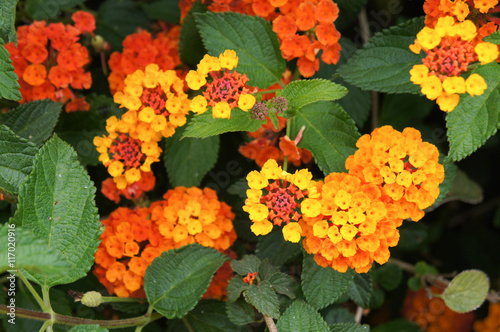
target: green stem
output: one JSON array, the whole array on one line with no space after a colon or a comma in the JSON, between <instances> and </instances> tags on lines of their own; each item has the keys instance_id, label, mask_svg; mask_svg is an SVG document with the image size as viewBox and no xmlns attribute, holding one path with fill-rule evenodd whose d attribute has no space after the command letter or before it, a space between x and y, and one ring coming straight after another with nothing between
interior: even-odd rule
<instances>
[{"instance_id":1,"label":"green stem","mask_svg":"<svg viewBox=\"0 0 500 332\"><path fill-rule=\"evenodd\" d=\"M291 132L292 118L288 118L287 120L286 129L286 136L290 138ZM287 172L288 166L288 156L285 156L284 158L283 167L283 171Z\"/></svg>"},{"instance_id":2,"label":"green stem","mask_svg":"<svg viewBox=\"0 0 500 332\"><path fill-rule=\"evenodd\" d=\"M51 305L49 292L49 288L46 284L42 286L42 291L43 299L45 304L48 309L48 313L50 314L49 327L49 331L53 329L50 328L53 326L54 322L54 317L55 313L52 308Z\"/></svg>"},{"instance_id":3,"label":"green stem","mask_svg":"<svg viewBox=\"0 0 500 332\"><path fill-rule=\"evenodd\" d=\"M189 332L196 332L190 323L187 319L185 315L182 319L183 322L185 326Z\"/></svg>"},{"instance_id":4,"label":"green stem","mask_svg":"<svg viewBox=\"0 0 500 332\"><path fill-rule=\"evenodd\" d=\"M48 321L45 321L41 328L38 330L41 332L46 331L49 327L51 325L51 321L50 320L46 320Z\"/></svg>"},{"instance_id":5,"label":"green stem","mask_svg":"<svg viewBox=\"0 0 500 332\"><path fill-rule=\"evenodd\" d=\"M20 270L17 270L16 273L28 289L33 296L40 307L43 311L43 312L47 312L49 311L49 307L47 307L42 299L35 289L33 287L29 281Z\"/></svg>"},{"instance_id":6,"label":"green stem","mask_svg":"<svg viewBox=\"0 0 500 332\"><path fill-rule=\"evenodd\" d=\"M142 303L140 302L145 302L148 300L145 298L130 298L132 297L127 298L121 297L103 296L102 298L101 296L101 304L104 303L124 302L137 302Z\"/></svg>"}]
</instances>

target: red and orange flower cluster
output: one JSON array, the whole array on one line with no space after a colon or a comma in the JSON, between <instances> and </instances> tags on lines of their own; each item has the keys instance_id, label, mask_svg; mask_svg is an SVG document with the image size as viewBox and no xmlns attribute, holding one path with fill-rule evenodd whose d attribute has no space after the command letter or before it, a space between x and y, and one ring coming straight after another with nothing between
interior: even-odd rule
<instances>
[{"instance_id":1,"label":"red and orange flower cluster","mask_svg":"<svg viewBox=\"0 0 500 332\"><path fill-rule=\"evenodd\" d=\"M232 222L235 216L228 205L218 200L215 190L207 189L176 187L165 194L163 200L152 203L150 207L129 209L125 208L119 208L110 214L108 218L102 221L106 229L101 236L101 242L95 255L96 266L94 273L111 294L115 294L120 297L145 297L143 286L143 280L146 269L162 252L192 243L198 243L207 247L211 247L223 252L231 246L237 237ZM223 295L223 292L213 289L211 293ZM216 287L225 283L217 283Z\"/></svg>"},{"instance_id":2,"label":"red and orange flower cluster","mask_svg":"<svg viewBox=\"0 0 500 332\"><path fill-rule=\"evenodd\" d=\"M90 13L79 11L71 15L75 25L67 25L60 23L54 23L48 24L44 21L35 21L30 25L22 26L17 29L18 43L17 48L13 42L4 46L9 52L16 73L19 79L20 91L22 96L21 103L44 99L50 99L66 104L65 111L69 112L81 110L86 111L90 106L83 97L78 98L72 89L90 89L92 82L91 74L82 68L89 63L89 57L88 50L79 42L80 36L86 33L92 34L95 29L95 19Z\"/></svg>"},{"instance_id":3,"label":"red and orange flower cluster","mask_svg":"<svg viewBox=\"0 0 500 332\"><path fill-rule=\"evenodd\" d=\"M314 255L315 261L322 266L329 266L343 273L350 267L360 273L367 272L375 261L381 264L386 263L390 256L389 247L395 246L399 240L398 228L404 219L420 220L424 214L423 210L431 205L439 195L439 185L444 179L444 167L438 162L439 154L437 148L433 145L422 141L419 131L407 127L401 134L388 125L374 130L372 134L362 136L357 143L358 150L346 160L347 173L331 173L323 181L313 181L311 173L305 170L298 171L293 175L282 171L274 160L267 161L260 172L254 171L247 175L249 188L244 208L253 222L251 229L256 235L264 235L270 232L274 225L286 224L282 229L285 240L297 242L304 236L303 245L305 250Z\"/></svg>"},{"instance_id":4,"label":"red and orange flower cluster","mask_svg":"<svg viewBox=\"0 0 500 332\"><path fill-rule=\"evenodd\" d=\"M138 201L142 196L146 192L153 190L155 185L156 180L154 174L151 172L145 172L141 171L141 176L140 180L132 184L128 184L124 189L118 189L116 184L113 180L113 178L108 178L102 182L101 193L106 197L116 203L119 203L122 196L129 200Z\"/></svg>"}]
</instances>

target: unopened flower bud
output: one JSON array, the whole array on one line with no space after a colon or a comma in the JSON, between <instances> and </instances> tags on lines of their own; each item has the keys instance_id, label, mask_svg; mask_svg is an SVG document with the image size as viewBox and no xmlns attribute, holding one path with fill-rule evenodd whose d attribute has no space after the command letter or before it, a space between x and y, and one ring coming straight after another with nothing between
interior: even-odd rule
<instances>
[{"instance_id":1,"label":"unopened flower bud","mask_svg":"<svg viewBox=\"0 0 500 332\"><path fill-rule=\"evenodd\" d=\"M81 303L89 307L96 307L100 305L102 300L102 294L96 291L90 291L85 293L81 299Z\"/></svg>"}]
</instances>

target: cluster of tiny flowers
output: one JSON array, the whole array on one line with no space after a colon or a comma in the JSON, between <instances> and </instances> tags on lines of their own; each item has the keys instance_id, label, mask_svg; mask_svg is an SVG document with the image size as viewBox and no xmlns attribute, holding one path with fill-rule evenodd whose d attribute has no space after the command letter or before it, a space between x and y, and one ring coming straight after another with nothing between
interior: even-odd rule
<instances>
[{"instance_id":1,"label":"cluster of tiny flowers","mask_svg":"<svg viewBox=\"0 0 500 332\"><path fill-rule=\"evenodd\" d=\"M20 91L22 96L21 103L44 99L50 99L66 104L65 109L67 113L80 110L87 111L90 106L83 97L78 98L72 89L90 89L92 82L91 74L82 68L89 63L88 49L78 42L81 35L88 33L92 34L95 29L95 19L90 13L79 11L71 15L75 25L65 25L61 23L52 23L47 25L45 21L35 21L30 25L17 28L18 44L9 43L4 46L9 52L16 73L19 79Z\"/></svg>"},{"instance_id":2,"label":"cluster of tiny flowers","mask_svg":"<svg viewBox=\"0 0 500 332\"><path fill-rule=\"evenodd\" d=\"M316 197L317 193L316 183L312 179L312 174L306 170L297 171L293 174L284 172L274 159L269 159L263 166L261 171L252 171L247 175L247 179L250 189L247 190L247 198L243 207L244 211L249 213L249 218L252 220L251 231L257 235L265 235L272 231L273 225L281 226L284 223L283 234L285 239L292 242L298 242L300 239L300 227L298 223L302 216L300 210L302 202L309 197Z\"/></svg>"},{"instance_id":3,"label":"cluster of tiny flowers","mask_svg":"<svg viewBox=\"0 0 500 332\"><path fill-rule=\"evenodd\" d=\"M185 79L190 89L195 90L200 90L204 85L206 88L202 95L199 95L193 98L191 108L195 113L202 114L207 110L207 106L212 107L212 112L213 118L230 118L232 109L238 107L243 111L247 111L253 107L256 101L255 97L248 92L250 92L246 84L248 81L246 74L242 75L232 69L237 68L238 58L235 51L231 50L227 50L216 58L206 54L197 66L197 70L190 70ZM206 81L210 75L209 82Z\"/></svg>"},{"instance_id":4,"label":"cluster of tiny flowers","mask_svg":"<svg viewBox=\"0 0 500 332\"><path fill-rule=\"evenodd\" d=\"M275 112L279 115L280 115L287 110L288 110L288 101L285 97L279 96L275 97L273 97L270 101L270 110L274 111Z\"/></svg>"},{"instance_id":5,"label":"cluster of tiny flowers","mask_svg":"<svg viewBox=\"0 0 500 332\"><path fill-rule=\"evenodd\" d=\"M108 62L111 70L108 80L111 92L113 94L118 91L123 91L125 85L124 81L126 76L140 70L144 70L148 64L157 64L162 71L172 70L181 64L178 50L180 30L180 26L173 26L171 27L165 27L162 32L157 33L154 38L148 31L142 31L129 35L124 39L122 52L117 52L112 53Z\"/></svg>"},{"instance_id":6,"label":"cluster of tiny flowers","mask_svg":"<svg viewBox=\"0 0 500 332\"><path fill-rule=\"evenodd\" d=\"M473 96L481 95L487 89L487 85L483 77L475 73L465 79L460 75L467 71L470 63L478 61L482 64L486 64L496 60L499 55L498 46L488 42L479 42L474 45L471 41L477 36L477 29L473 22L468 20L458 23L450 16L439 18L434 28L424 27L418 34L414 45L409 46L411 50L418 54L423 50L427 55L423 60L423 64L413 66L410 72L412 82L421 86L421 91L428 99L436 101L442 111L450 112L459 104L459 95L467 93Z\"/></svg>"},{"instance_id":7,"label":"cluster of tiny flowers","mask_svg":"<svg viewBox=\"0 0 500 332\"><path fill-rule=\"evenodd\" d=\"M252 284L255 279L257 275L257 272L252 272L254 273L249 272L246 277L243 278L244 283L251 284Z\"/></svg>"},{"instance_id":8,"label":"cluster of tiny flowers","mask_svg":"<svg viewBox=\"0 0 500 332\"><path fill-rule=\"evenodd\" d=\"M416 292L409 290L405 298L402 310L402 315L405 319L418 325L423 332L470 332L475 316L474 312L470 312L461 314L453 311L447 307L443 300L437 297L428 297L428 289L423 288ZM432 285L430 291L434 294L440 294L444 290ZM483 332L490 331L488 330L477 330ZM499 331L497 330L490 330L492 331Z\"/></svg>"},{"instance_id":9,"label":"cluster of tiny flowers","mask_svg":"<svg viewBox=\"0 0 500 332\"><path fill-rule=\"evenodd\" d=\"M156 257L160 256L162 252L192 243L198 243L204 246L214 248L222 252L228 249L232 245L236 238L232 222L234 215L228 205L218 200L215 190L207 189L176 187L165 194L163 200L152 203L150 207L129 209L125 208L119 208L110 214L108 218L102 221L105 230L101 236L101 242L95 255L96 266L94 273L111 294L115 294L120 297L145 297L143 286L143 280L146 269ZM212 290L214 294L220 292Z\"/></svg>"},{"instance_id":10,"label":"cluster of tiny flowers","mask_svg":"<svg viewBox=\"0 0 500 332\"><path fill-rule=\"evenodd\" d=\"M263 121L268 116L269 112L269 110L265 102L256 102L252 108L250 109L251 117L251 118L255 120L259 120Z\"/></svg>"},{"instance_id":11,"label":"cluster of tiny flowers","mask_svg":"<svg viewBox=\"0 0 500 332\"><path fill-rule=\"evenodd\" d=\"M116 184L113 180L113 178L108 178L102 182L101 189L102 194L110 200L116 202L114 203L119 203L122 196L129 200L138 201L142 196L146 192L150 191L154 188L156 180L152 172L145 172L141 171L141 176L140 180L131 184L127 184L125 188L121 189L118 189Z\"/></svg>"},{"instance_id":12,"label":"cluster of tiny flowers","mask_svg":"<svg viewBox=\"0 0 500 332\"><path fill-rule=\"evenodd\" d=\"M243 14L253 15L254 13L252 8L252 4L253 0L202 0L202 4L207 5L209 11L214 12L235 12ZM197 0L180 0L179 5L181 13L181 21L182 23L189 10L196 1Z\"/></svg>"},{"instance_id":13,"label":"cluster of tiny flowers","mask_svg":"<svg viewBox=\"0 0 500 332\"><path fill-rule=\"evenodd\" d=\"M475 332L496 332L500 330L500 303L490 303L489 308L488 316L484 320L476 321L473 326Z\"/></svg>"}]
</instances>

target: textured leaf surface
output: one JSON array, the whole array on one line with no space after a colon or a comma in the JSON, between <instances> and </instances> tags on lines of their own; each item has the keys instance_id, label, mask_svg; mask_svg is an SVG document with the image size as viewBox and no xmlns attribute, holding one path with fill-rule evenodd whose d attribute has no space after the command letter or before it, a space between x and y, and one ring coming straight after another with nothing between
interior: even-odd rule
<instances>
[{"instance_id":1,"label":"textured leaf surface","mask_svg":"<svg viewBox=\"0 0 500 332\"><path fill-rule=\"evenodd\" d=\"M214 119L210 110L204 113L193 117L189 122L183 134L183 137L205 138L206 137L217 135L228 132L243 131L247 131L252 132L257 130L262 125L263 121L256 120L252 119L249 112L245 112L237 108L232 110L231 119L222 119L218 118Z\"/></svg>"},{"instance_id":2,"label":"textured leaf surface","mask_svg":"<svg viewBox=\"0 0 500 332\"><path fill-rule=\"evenodd\" d=\"M423 18L416 18L376 34L363 48L355 53L349 60L347 64L339 68L339 72L346 81L363 89L391 93L411 93L418 94L420 90L419 86L413 84L410 80L410 76L409 71L413 66L421 61L421 56L417 55L410 51L409 45L413 44L417 33L424 27Z\"/></svg>"},{"instance_id":3,"label":"textured leaf surface","mask_svg":"<svg viewBox=\"0 0 500 332\"><path fill-rule=\"evenodd\" d=\"M259 236L257 244L257 256L263 260L266 258L269 258L270 262L275 265L280 266L287 262L296 257L301 253L300 246L291 242L284 240L281 230L278 229L265 236Z\"/></svg>"},{"instance_id":4,"label":"textured leaf surface","mask_svg":"<svg viewBox=\"0 0 500 332\"><path fill-rule=\"evenodd\" d=\"M207 7L200 2L202 1L196 1L189 10L182 24L179 39L179 54L182 62L193 68L196 68L196 66L203 57L206 51L203 45L199 30L196 25L195 17L195 13L204 13L207 11Z\"/></svg>"},{"instance_id":5,"label":"textured leaf surface","mask_svg":"<svg viewBox=\"0 0 500 332\"><path fill-rule=\"evenodd\" d=\"M68 331L69 332L105 332L109 331L108 329L101 327L98 325L77 325L79 326L75 326Z\"/></svg>"},{"instance_id":6,"label":"textured leaf surface","mask_svg":"<svg viewBox=\"0 0 500 332\"><path fill-rule=\"evenodd\" d=\"M146 271L144 279L144 289L149 302L153 307L157 311L169 319L174 318L181 318L192 309L193 309L208 287L213 275L219 267L223 264L227 257L216 250L212 248L204 247L198 244L192 244L179 249L163 252L161 256L155 259Z\"/></svg>"},{"instance_id":7,"label":"textured leaf surface","mask_svg":"<svg viewBox=\"0 0 500 332\"><path fill-rule=\"evenodd\" d=\"M193 310L188 313L185 317L195 331L212 332L231 332L244 331L243 328L236 325L230 321L226 314L226 307L224 302L213 300L202 300Z\"/></svg>"},{"instance_id":8,"label":"textured leaf surface","mask_svg":"<svg viewBox=\"0 0 500 332\"><path fill-rule=\"evenodd\" d=\"M30 174L32 170L33 160L38 150L37 150L36 146L26 140L15 135L10 129L3 125L0 125L0 188L1 188L12 194L18 194L20 185L24 182L26 176Z\"/></svg>"},{"instance_id":9,"label":"textured leaf surface","mask_svg":"<svg viewBox=\"0 0 500 332\"><path fill-rule=\"evenodd\" d=\"M433 205L439 204L448 194L453 184L455 179L458 172L458 167L453 163L448 163L444 165L445 175L445 177L443 181L439 186L440 192L438 197Z\"/></svg>"},{"instance_id":10,"label":"textured leaf surface","mask_svg":"<svg viewBox=\"0 0 500 332\"><path fill-rule=\"evenodd\" d=\"M242 297L235 302L229 302L231 301L226 302L226 314L230 321L237 325L246 325L251 323L255 321L255 311L252 305L246 302Z\"/></svg>"},{"instance_id":11,"label":"textured leaf surface","mask_svg":"<svg viewBox=\"0 0 500 332\"><path fill-rule=\"evenodd\" d=\"M227 287L228 301L232 302L236 301L244 290L248 289L249 285L243 281L243 277L241 275L237 275L230 279Z\"/></svg>"},{"instance_id":12,"label":"textured leaf surface","mask_svg":"<svg viewBox=\"0 0 500 332\"><path fill-rule=\"evenodd\" d=\"M0 237L3 241L4 245L0 249L0 273L7 270L18 269L24 269L32 272L43 273L47 275L59 274L65 271L68 271L69 265L63 258L62 254L54 248L47 247L46 243L41 239L37 239L33 233L24 229L17 227L14 230L6 224L0 227ZM12 265L8 264L11 259Z\"/></svg>"},{"instance_id":13,"label":"textured leaf surface","mask_svg":"<svg viewBox=\"0 0 500 332\"><path fill-rule=\"evenodd\" d=\"M359 274L354 272L354 277L351 283L348 288L347 293L354 302L360 306L364 308L368 308L370 303L371 294L373 290L373 283L371 275L367 273Z\"/></svg>"},{"instance_id":14,"label":"textured leaf surface","mask_svg":"<svg viewBox=\"0 0 500 332\"><path fill-rule=\"evenodd\" d=\"M18 82L17 83L18 78L14 71L14 67L11 63L9 52L5 48L3 45L0 45L0 98L5 98L10 100L19 101L22 97L20 91L19 92L20 86Z\"/></svg>"},{"instance_id":15,"label":"textured leaf surface","mask_svg":"<svg viewBox=\"0 0 500 332\"><path fill-rule=\"evenodd\" d=\"M6 42L17 42L17 38L15 26L14 27L16 12L16 7L18 0L3 0L0 6L0 16L2 19L0 22L0 39L2 39Z\"/></svg>"},{"instance_id":16,"label":"textured leaf surface","mask_svg":"<svg viewBox=\"0 0 500 332\"><path fill-rule=\"evenodd\" d=\"M455 276L441 296L447 306L452 310L459 313L463 313L471 311L475 309L481 305L487 297L490 285L488 277L484 272L477 270L466 270Z\"/></svg>"},{"instance_id":17,"label":"textured leaf surface","mask_svg":"<svg viewBox=\"0 0 500 332\"><path fill-rule=\"evenodd\" d=\"M323 268L314 261L313 256L308 255L304 257L303 263L302 284L302 289L305 297L308 303L316 308L321 309L326 307L331 304L336 300L347 290L353 279L354 274L350 270L345 273L338 272L330 267Z\"/></svg>"},{"instance_id":18,"label":"textured leaf surface","mask_svg":"<svg viewBox=\"0 0 500 332\"><path fill-rule=\"evenodd\" d=\"M397 288L401 282L402 278L402 269L398 266L394 264L384 264L377 269L374 274L374 278L384 289L389 291L393 290Z\"/></svg>"},{"instance_id":19,"label":"textured leaf surface","mask_svg":"<svg viewBox=\"0 0 500 332\"><path fill-rule=\"evenodd\" d=\"M48 277L41 274L32 274L31 279L42 285L53 286L59 284L71 283L85 276L94 262L94 254L99 243L100 229L100 224L94 199L96 189L83 167L78 163L75 151L66 143L57 137L53 137L43 146L35 157L32 172L20 188L18 209L13 218L15 225L31 230L40 239L44 240L47 247L54 248L60 252L71 267L69 272L61 275Z\"/></svg>"},{"instance_id":20,"label":"textured leaf surface","mask_svg":"<svg viewBox=\"0 0 500 332\"><path fill-rule=\"evenodd\" d=\"M288 107L292 112L306 105L319 101L333 101L341 98L347 94L347 89L341 85L335 83L331 81L323 79L313 79L311 80L304 80L294 81L289 84L282 90L282 94L289 102Z\"/></svg>"},{"instance_id":21,"label":"textured leaf surface","mask_svg":"<svg viewBox=\"0 0 500 332\"><path fill-rule=\"evenodd\" d=\"M7 126L17 135L24 138L40 147L51 134L56 124L62 109L62 104L48 99L44 100L22 104L14 109L0 116L0 123L1 123Z\"/></svg>"},{"instance_id":22,"label":"textured leaf surface","mask_svg":"<svg viewBox=\"0 0 500 332\"><path fill-rule=\"evenodd\" d=\"M291 127L291 133L292 137L296 136L302 126L306 127L298 147L305 148L311 152L316 162L325 175L335 172L340 172L345 171L345 161L349 155L354 154L356 149L355 144L360 135L354 122L345 112L340 105L330 102L322 102L320 101L300 108L297 112Z\"/></svg>"},{"instance_id":23,"label":"textured leaf surface","mask_svg":"<svg viewBox=\"0 0 500 332\"><path fill-rule=\"evenodd\" d=\"M165 140L164 160L170 182L174 187L179 186L191 187L200 185L203 178L213 167L217 161L220 142L220 136L213 136L202 139L200 138L187 138L181 139L183 130L178 129L173 136Z\"/></svg>"},{"instance_id":24,"label":"textured leaf surface","mask_svg":"<svg viewBox=\"0 0 500 332\"><path fill-rule=\"evenodd\" d=\"M447 134L450 147L447 161L458 161L470 155L486 142L488 138L495 134L500 125L500 65L496 63L492 63L487 65L478 67L474 72L483 77L486 82L488 87L483 95L472 97L468 94L461 95L459 104L453 111L448 113L446 117Z\"/></svg>"},{"instance_id":25,"label":"textured leaf surface","mask_svg":"<svg viewBox=\"0 0 500 332\"><path fill-rule=\"evenodd\" d=\"M445 201L459 200L471 204L477 204L483 201L483 197L482 188L476 182L471 179L462 171L459 169L449 190L448 197L446 197Z\"/></svg>"},{"instance_id":26,"label":"textured leaf surface","mask_svg":"<svg viewBox=\"0 0 500 332\"><path fill-rule=\"evenodd\" d=\"M241 73L245 73L248 77L250 86L257 86L262 89L280 81L285 68L285 61L281 55L280 46L277 36L272 30L272 24L261 17L243 15L236 13L216 13L208 12L202 15L199 14L195 15L197 24L205 47L212 56L216 56L228 49L234 50L239 58L238 64L236 70Z\"/></svg>"},{"instance_id":27,"label":"textured leaf surface","mask_svg":"<svg viewBox=\"0 0 500 332\"><path fill-rule=\"evenodd\" d=\"M348 323L344 324L338 324L330 325L330 331L333 332L368 332L371 330L370 329L369 325L365 324L361 325L353 323Z\"/></svg>"},{"instance_id":28,"label":"textured leaf surface","mask_svg":"<svg viewBox=\"0 0 500 332\"><path fill-rule=\"evenodd\" d=\"M248 302L252 304L259 312L270 317L275 318L279 318L279 303L275 292L273 291L272 286L269 281L265 280L258 285L251 284L249 288L244 292L246 296Z\"/></svg>"},{"instance_id":29,"label":"textured leaf surface","mask_svg":"<svg viewBox=\"0 0 500 332\"><path fill-rule=\"evenodd\" d=\"M295 301L284 313L282 317L278 321L277 325L278 331L298 332L307 331L328 332L329 330L328 325L321 316L314 308L302 301Z\"/></svg>"},{"instance_id":30,"label":"textured leaf surface","mask_svg":"<svg viewBox=\"0 0 500 332\"><path fill-rule=\"evenodd\" d=\"M250 273L258 272L258 269L261 262L259 258L257 256L253 255L245 255L242 259L238 260L234 260L231 262L231 266L234 272L235 272L242 276L246 276L249 272Z\"/></svg>"},{"instance_id":31,"label":"textured leaf surface","mask_svg":"<svg viewBox=\"0 0 500 332\"><path fill-rule=\"evenodd\" d=\"M276 293L284 295L291 299L295 299L295 293L296 283L294 278L284 273L278 272L272 275L271 275L268 281L271 283L272 287Z\"/></svg>"},{"instance_id":32,"label":"textured leaf surface","mask_svg":"<svg viewBox=\"0 0 500 332\"><path fill-rule=\"evenodd\" d=\"M496 31L492 33L484 38L483 37L483 41L492 43L498 45L500 44L500 31Z\"/></svg>"}]
</instances>

